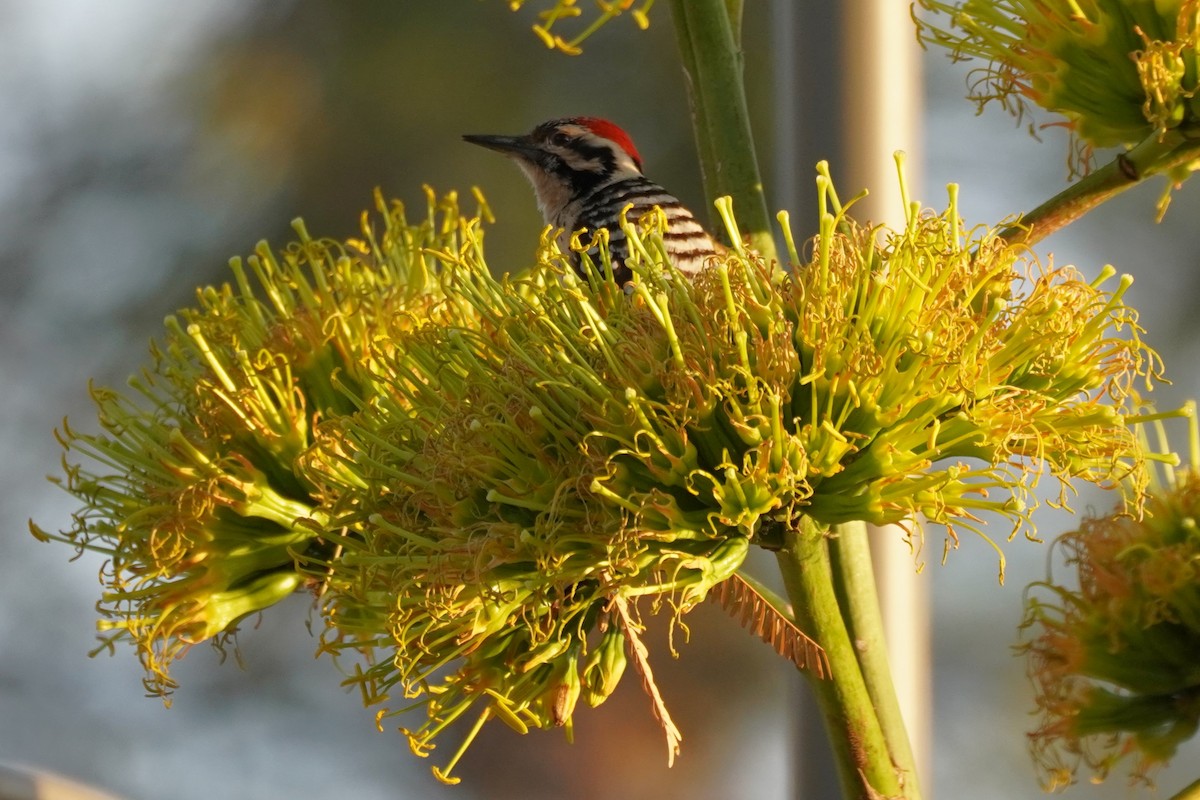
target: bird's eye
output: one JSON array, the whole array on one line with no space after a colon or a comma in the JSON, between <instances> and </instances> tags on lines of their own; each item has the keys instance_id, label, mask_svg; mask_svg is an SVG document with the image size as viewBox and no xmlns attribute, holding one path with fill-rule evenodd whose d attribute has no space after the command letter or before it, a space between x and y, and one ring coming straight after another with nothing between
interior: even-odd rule
<instances>
[{"instance_id":1,"label":"bird's eye","mask_svg":"<svg viewBox=\"0 0 1200 800\"><path fill-rule=\"evenodd\" d=\"M560 131L553 134L550 138L550 144L560 147L564 147L568 145L571 139L571 137L565 132Z\"/></svg>"}]
</instances>

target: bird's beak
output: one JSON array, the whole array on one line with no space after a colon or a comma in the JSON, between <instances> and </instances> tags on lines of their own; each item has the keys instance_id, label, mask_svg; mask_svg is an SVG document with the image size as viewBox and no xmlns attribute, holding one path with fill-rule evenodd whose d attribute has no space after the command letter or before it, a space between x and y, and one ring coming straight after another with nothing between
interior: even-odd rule
<instances>
[{"instance_id":1,"label":"bird's beak","mask_svg":"<svg viewBox=\"0 0 1200 800\"><path fill-rule=\"evenodd\" d=\"M527 136L484 135L468 134L463 136L464 141L485 147L509 156L515 156L524 158L528 160L534 160L539 152L537 148L533 146Z\"/></svg>"}]
</instances>

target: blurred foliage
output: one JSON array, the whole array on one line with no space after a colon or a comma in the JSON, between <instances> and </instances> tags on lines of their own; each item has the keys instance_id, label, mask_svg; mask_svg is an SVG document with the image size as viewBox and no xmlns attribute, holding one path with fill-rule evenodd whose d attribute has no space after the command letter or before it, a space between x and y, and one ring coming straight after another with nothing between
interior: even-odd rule
<instances>
[{"instance_id":1,"label":"blurred foliage","mask_svg":"<svg viewBox=\"0 0 1200 800\"><path fill-rule=\"evenodd\" d=\"M649 27L649 11L655 0L644 0L635 8L636 0L594 0L596 8L594 17L588 18L575 0L556 0L554 5L538 13L539 22L533 24L533 31L549 47L570 55L582 54L581 44L609 21L627 11L640 29L645 30ZM569 40L551 30L563 20L578 20L587 24ZM509 0L508 4L515 11L526 5L527 0Z\"/></svg>"}]
</instances>

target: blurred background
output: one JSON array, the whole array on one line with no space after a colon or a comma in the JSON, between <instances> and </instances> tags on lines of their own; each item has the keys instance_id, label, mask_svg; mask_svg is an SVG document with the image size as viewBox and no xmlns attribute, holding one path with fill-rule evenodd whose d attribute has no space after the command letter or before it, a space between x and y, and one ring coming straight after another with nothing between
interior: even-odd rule
<instances>
[{"instance_id":1,"label":"blurred background","mask_svg":"<svg viewBox=\"0 0 1200 800\"><path fill-rule=\"evenodd\" d=\"M655 674L683 735L683 755L671 771L648 702L632 676L605 707L577 713L574 747L557 732L516 733L490 725L457 770L464 784L443 788L394 730L380 732L328 658L315 659L309 600L299 596L242 627L240 665L202 645L173 669L181 685L170 710L144 694L133 651L91 659L100 559L36 541L26 532L29 517L51 530L68 527L75 502L44 480L61 457L51 432L67 415L78 428L95 429L86 382L119 385L142 364L165 315L191 302L196 286L226 280L226 261L265 239L280 247L292 238L289 221L301 215L314 236L352 237L376 187L423 210L422 183L442 191L482 186L499 220L487 233L492 268L517 272L531 261L541 224L528 184L506 160L461 142L461 133L521 133L544 119L578 113L611 117L635 137L650 174L697 210L705 208L667 3L654 7L646 33L618 18L571 58L546 50L529 30L538 3L515 15L503 3L397 0L162 3L155 0L0 0L0 449L0 761L54 770L131 799L320 797L395 798L782 798L794 796L794 709L800 676L712 606L689 615L691 638L675 661L656 648ZM934 769L930 796L996 798L1039 794L1024 740L1033 699L1022 662L1012 656L1023 586L1045 575L1049 546L1018 540L1007 545L1007 585L998 585L996 557L984 543L969 539L940 566L940 533L932 530L926 554L934 623ZM1038 248L1092 276L1107 262L1137 277L1130 297L1175 384L1154 390L1161 408L1197 395L1200 186L1178 191L1165 222L1153 225L1156 185L1133 190ZM1049 129L1040 144L997 109L979 116L963 98L968 67L925 53L924 170L913 177L927 206L943 207L946 182L961 183L964 220L991 224L1036 205L1066 183L1066 136ZM788 203L798 239L813 231L811 164L836 152L837 126L817 124L802 141L782 141L776 131L771 50L780 35L764 2L749 2L744 39L760 158L773 208ZM796 112L812 121L837 83L835 70L818 62L798 90ZM801 2L795 49L817 52L824 37L815 3ZM1168 795L1190 780L1195 746L1158 778ZM1120 776L1106 788L1074 787L1067 797L1130 797ZM1038 519L1047 538L1071 524L1070 516L1049 512ZM1084 493L1075 506L1107 511L1110 498Z\"/></svg>"}]
</instances>

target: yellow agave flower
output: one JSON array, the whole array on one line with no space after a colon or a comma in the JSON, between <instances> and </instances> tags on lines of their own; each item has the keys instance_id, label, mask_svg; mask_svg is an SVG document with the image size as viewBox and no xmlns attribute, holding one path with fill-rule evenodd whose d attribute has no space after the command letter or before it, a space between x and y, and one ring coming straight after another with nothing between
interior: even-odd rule
<instances>
[{"instance_id":1,"label":"yellow agave flower","mask_svg":"<svg viewBox=\"0 0 1200 800\"><path fill-rule=\"evenodd\" d=\"M1080 527L1057 540L1078 587L1051 580L1030 586L1024 625L1029 639L1023 643L1037 695L1040 724L1031 735L1031 746L1050 788L1071 784L1081 763L1102 779L1121 761L1129 761L1132 777L1148 781L1148 771L1172 757L1180 743L1194 736L1200 723L1200 544L1200 443L1197 439L1194 403L1189 409L1191 428L1191 460L1185 469L1168 469L1152 483L1142 515L1118 507L1110 515L1085 519Z\"/></svg>"},{"instance_id":2,"label":"yellow agave flower","mask_svg":"<svg viewBox=\"0 0 1200 800\"><path fill-rule=\"evenodd\" d=\"M453 196L439 201L429 192L429 220L410 226L401 206L378 203L384 225L379 237L364 214L364 240L340 244L312 239L298 222L299 241L277 256L263 243L247 261L232 260L233 283L198 290L197 305L167 318L165 337L151 346L152 363L130 380L128 392L91 387L103 433L85 433L65 424L58 437L64 448L64 476L57 481L83 503L71 529L54 535L33 526L35 535L105 554L100 628L107 648L120 639L131 639L147 672L147 689L165 696L176 686L168 672L171 662L193 644L212 638L218 643L234 632L239 621L317 580L329 553L327 500L300 467L319 421L351 413L372 395L368 350L387 352L388 344L371 341L381 320L420 319L436 298L438 261L427 256L426 247L454 248L464 225Z\"/></svg>"},{"instance_id":3,"label":"yellow agave flower","mask_svg":"<svg viewBox=\"0 0 1200 800\"><path fill-rule=\"evenodd\" d=\"M980 58L989 64L977 72L972 97L982 105L994 100L1019 117L1030 103L1065 117L1065 124L1084 144L1083 160L1086 165L1092 147L1130 146L1174 130L1194 139L1200 122L1200 2L1193 0L967 0L960 2L917 0L921 8L944 16L917 20L920 40L947 48L955 58Z\"/></svg>"},{"instance_id":4,"label":"yellow agave flower","mask_svg":"<svg viewBox=\"0 0 1200 800\"><path fill-rule=\"evenodd\" d=\"M425 756L448 725L472 712L476 722L439 774L445 781L482 724L497 718L519 731L569 725L578 697L599 704L612 690L629 660L642 673L674 754L678 741L640 639L639 610L667 609L675 620L737 572L751 545L773 548L806 517L825 526L852 520L903 522L918 514L947 529L951 545L960 529L985 534L985 519L1008 518L1011 536L1028 527L1033 487L1043 471L1063 482L1140 480L1140 449L1127 426L1136 404L1131 385L1157 362L1139 340L1135 313L1121 302L1130 278L1106 291L1111 269L1089 282L1069 268L1041 268L986 229L964 230L953 201L942 214L911 212L902 231L863 227L852 220L823 175L821 229L804 258L790 246L794 270L784 271L739 248L690 281L670 268L662 247L662 218L626 229L636 280L627 293L603 278L609 266L604 245L587 281L574 277L548 231L538 264L529 274L493 278L475 245L445 255L443 293L470 306L471 324L430 325L377 338L404 341L404 348L372 355L374 396L358 413L324 429L337 454L317 461L357 475L353 483L329 475L321 490L342 495L338 557L328 563L327 648L364 655L353 680L384 717L423 704L428 719L406 732L414 752ZM739 240L728 204L722 207L734 242Z\"/></svg>"},{"instance_id":5,"label":"yellow agave flower","mask_svg":"<svg viewBox=\"0 0 1200 800\"><path fill-rule=\"evenodd\" d=\"M577 55L582 52L581 44L605 24L624 13L629 12L637 26L644 31L649 25L649 12L655 0L642 0L635 9L636 0L594 0L595 17L589 21L584 29L569 39L554 31L555 26L562 21L580 18L584 13L577 0L554 0L553 4L538 13L538 22L533 25L533 31L548 48L558 50L568 55ZM517 11L525 5L528 0L507 0L511 9Z\"/></svg>"}]
</instances>

